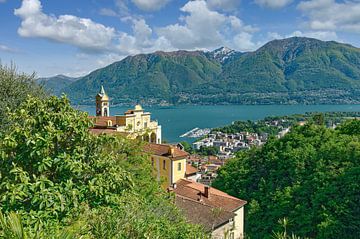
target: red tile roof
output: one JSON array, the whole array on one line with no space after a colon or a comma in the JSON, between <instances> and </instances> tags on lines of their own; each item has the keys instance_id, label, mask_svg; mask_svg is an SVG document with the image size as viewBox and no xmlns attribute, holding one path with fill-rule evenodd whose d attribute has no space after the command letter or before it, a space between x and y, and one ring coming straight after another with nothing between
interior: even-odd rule
<instances>
[{"instance_id":1,"label":"red tile roof","mask_svg":"<svg viewBox=\"0 0 360 239\"><path fill-rule=\"evenodd\" d=\"M185 171L186 176L188 176L196 174L198 171L198 169L194 167L190 164L186 164L186 173Z\"/></svg>"},{"instance_id":2,"label":"red tile roof","mask_svg":"<svg viewBox=\"0 0 360 239\"><path fill-rule=\"evenodd\" d=\"M156 144L150 143L144 146L144 151L151 154L155 154L155 155L168 157L176 159L182 158L186 158L189 154L186 152L172 145L162 144Z\"/></svg>"},{"instance_id":3,"label":"red tile roof","mask_svg":"<svg viewBox=\"0 0 360 239\"><path fill-rule=\"evenodd\" d=\"M181 179L176 182L176 187L174 190L175 194L192 200L198 201L202 201L206 205L214 207L219 208L232 212L245 205L248 202L229 195L221 191L211 187L209 187L209 196L205 198L205 185L189 180L185 179Z\"/></svg>"},{"instance_id":4,"label":"red tile roof","mask_svg":"<svg viewBox=\"0 0 360 239\"><path fill-rule=\"evenodd\" d=\"M104 117L106 116L89 116L89 119L93 120L95 126L108 126L108 122L109 120L112 121L112 125L111 126L115 125L116 123L116 117L114 116Z\"/></svg>"},{"instance_id":5,"label":"red tile roof","mask_svg":"<svg viewBox=\"0 0 360 239\"><path fill-rule=\"evenodd\" d=\"M190 223L199 224L204 226L205 230L209 232L224 224L230 222L228 221L236 216L233 212L229 212L224 210L219 210L212 207L204 204L200 202L196 201L177 195L176 194L175 202L176 206L180 208Z\"/></svg>"}]
</instances>

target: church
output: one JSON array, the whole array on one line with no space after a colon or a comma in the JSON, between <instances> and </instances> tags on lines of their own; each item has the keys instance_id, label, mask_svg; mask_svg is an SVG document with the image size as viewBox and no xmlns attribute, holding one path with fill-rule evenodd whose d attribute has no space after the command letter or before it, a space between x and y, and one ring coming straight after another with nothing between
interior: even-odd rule
<instances>
[{"instance_id":1,"label":"church","mask_svg":"<svg viewBox=\"0 0 360 239\"><path fill-rule=\"evenodd\" d=\"M162 138L161 125L159 125L157 121L151 121L151 113L145 112L141 105L136 105L134 109L130 109L126 111L123 115L110 116L110 99L108 95L107 95L103 86L102 85L99 92L96 96L96 116L91 116L89 117L95 125L90 129L92 133L99 134L103 133L112 134L122 134L134 139L137 138L147 142L152 143L161 144Z\"/></svg>"}]
</instances>

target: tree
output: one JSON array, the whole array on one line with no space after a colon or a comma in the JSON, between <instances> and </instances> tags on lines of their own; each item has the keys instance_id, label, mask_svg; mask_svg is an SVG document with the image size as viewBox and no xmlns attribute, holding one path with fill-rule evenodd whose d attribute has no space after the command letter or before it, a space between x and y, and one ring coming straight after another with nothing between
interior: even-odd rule
<instances>
[{"instance_id":1,"label":"tree","mask_svg":"<svg viewBox=\"0 0 360 239\"><path fill-rule=\"evenodd\" d=\"M46 93L42 86L37 84L35 78L35 74L29 75L23 73L19 73L14 65L12 65L9 67L4 66L0 64L0 126L0 130L6 128L9 123L7 117L7 110L12 111L18 107L21 103L25 101L28 95L36 96L41 98L46 96Z\"/></svg>"},{"instance_id":2,"label":"tree","mask_svg":"<svg viewBox=\"0 0 360 239\"><path fill-rule=\"evenodd\" d=\"M191 144L186 141L183 141L179 143L184 147L184 149L185 151L191 154L192 152L193 154L194 149L193 149Z\"/></svg>"},{"instance_id":3,"label":"tree","mask_svg":"<svg viewBox=\"0 0 360 239\"><path fill-rule=\"evenodd\" d=\"M272 231L282 231L277 221L282 218L288 218L291 223L288 226L288 230L301 237L318 238L356 238L360 229L359 209L360 199L360 147L358 131L342 130L343 129L357 129L348 123L336 130L327 129L323 126L308 124L304 126L296 126L284 137L280 139L271 139L261 148L239 153L236 158L229 161L219 170L219 174L213 185L218 188L249 202L246 211L246 232L252 238L271 238Z\"/></svg>"},{"instance_id":4,"label":"tree","mask_svg":"<svg viewBox=\"0 0 360 239\"><path fill-rule=\"evenodd\" d=\"M207 156L216 155L219 153L219 149L216 147L212 146L208 147L204 146L201 146L199 150L196 151L198 154Z\"/></svg>"},{"instance_id":5,"label":"tree","mask_svg":"<svg viewBox=\"0 0 360 239\"><path fill-rule=\"evenodd\" d=\"M76 231L76 237L95 238L176 238L187 238L186 235L194 235L194 237L206 237L201 228L188 224L171 202L171 198L168 193L164 192L151 174L151 166L147 156L143 154L138 144L125 138L105 135L95 136L88 131L91 124L87 114L73 109L66 97L59 98L53 97L43 100L29 96L14 112L7 116L12 123L0 139L0 210L7 215L15 211L20 215L25 233L30 235L38 231L44 232L38 238L44 238L50 235L54 236L67 228L78 224L85 229ZM6 233L6 228L0 228L0 237Z\"/></svg>"},{"instance_id":6,"label":"tree","mask_svg":"<svg viewBox=\"0 0 360 239\"><path fill-rule=\"evenodd\" d=\"M323 113L319 113L315 114L312 118L313 122L318 125L324 125L325 123L325 118Z\"/></svg>"},{"instance_id":7,"label":"tree","mask_svg":"<svg viewBox=\"0 0 360 239\"><path fill-rule=\"evenodd\" d=\"M354 135L360 135L360 120L356 119L352 120L349 120L345 122L338 127L337 128L338 131L343 134Z\"/></svg>"}]
</instances>

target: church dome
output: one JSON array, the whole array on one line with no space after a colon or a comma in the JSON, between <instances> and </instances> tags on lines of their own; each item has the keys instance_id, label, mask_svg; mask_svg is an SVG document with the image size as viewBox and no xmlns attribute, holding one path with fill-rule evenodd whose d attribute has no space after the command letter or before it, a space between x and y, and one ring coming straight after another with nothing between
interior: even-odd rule
<instances>
[{"instance_id":1,"label":"church dome","mask_svg":"<svg viewBox=\"0 0 360 239\"><path fill-rule=\"evenodd\" d=\"M141 111L144 109L140 106L142 105L140 105L139 104L135 106L135 111Z\"/></svg>"}]
</instances>

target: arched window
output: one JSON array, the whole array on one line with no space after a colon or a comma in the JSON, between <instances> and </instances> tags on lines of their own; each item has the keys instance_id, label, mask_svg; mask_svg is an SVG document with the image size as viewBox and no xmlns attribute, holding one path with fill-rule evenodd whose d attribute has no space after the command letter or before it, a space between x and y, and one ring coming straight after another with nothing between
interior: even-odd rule
<instances>
[{"instance_id":1,"label":"arched window","mask_svg":"<svg viewBox=\"0 0 360 239\"><path fill-rule=\"evenodd\" d=\"M110 127L112 126L112 121L110 120L107 121L107 126Z\"/></svg>"},{"instance_id":2,"label":"arched window","mask_svg":"<svg viewBox=\"0 0 360 239\"><path fill-rule=\"evenodd\" d=\"M151 133L150 137L151 141L150 142L152 143L156 143L156 134L155 133Z\"/></svg>"}]
</instances>

